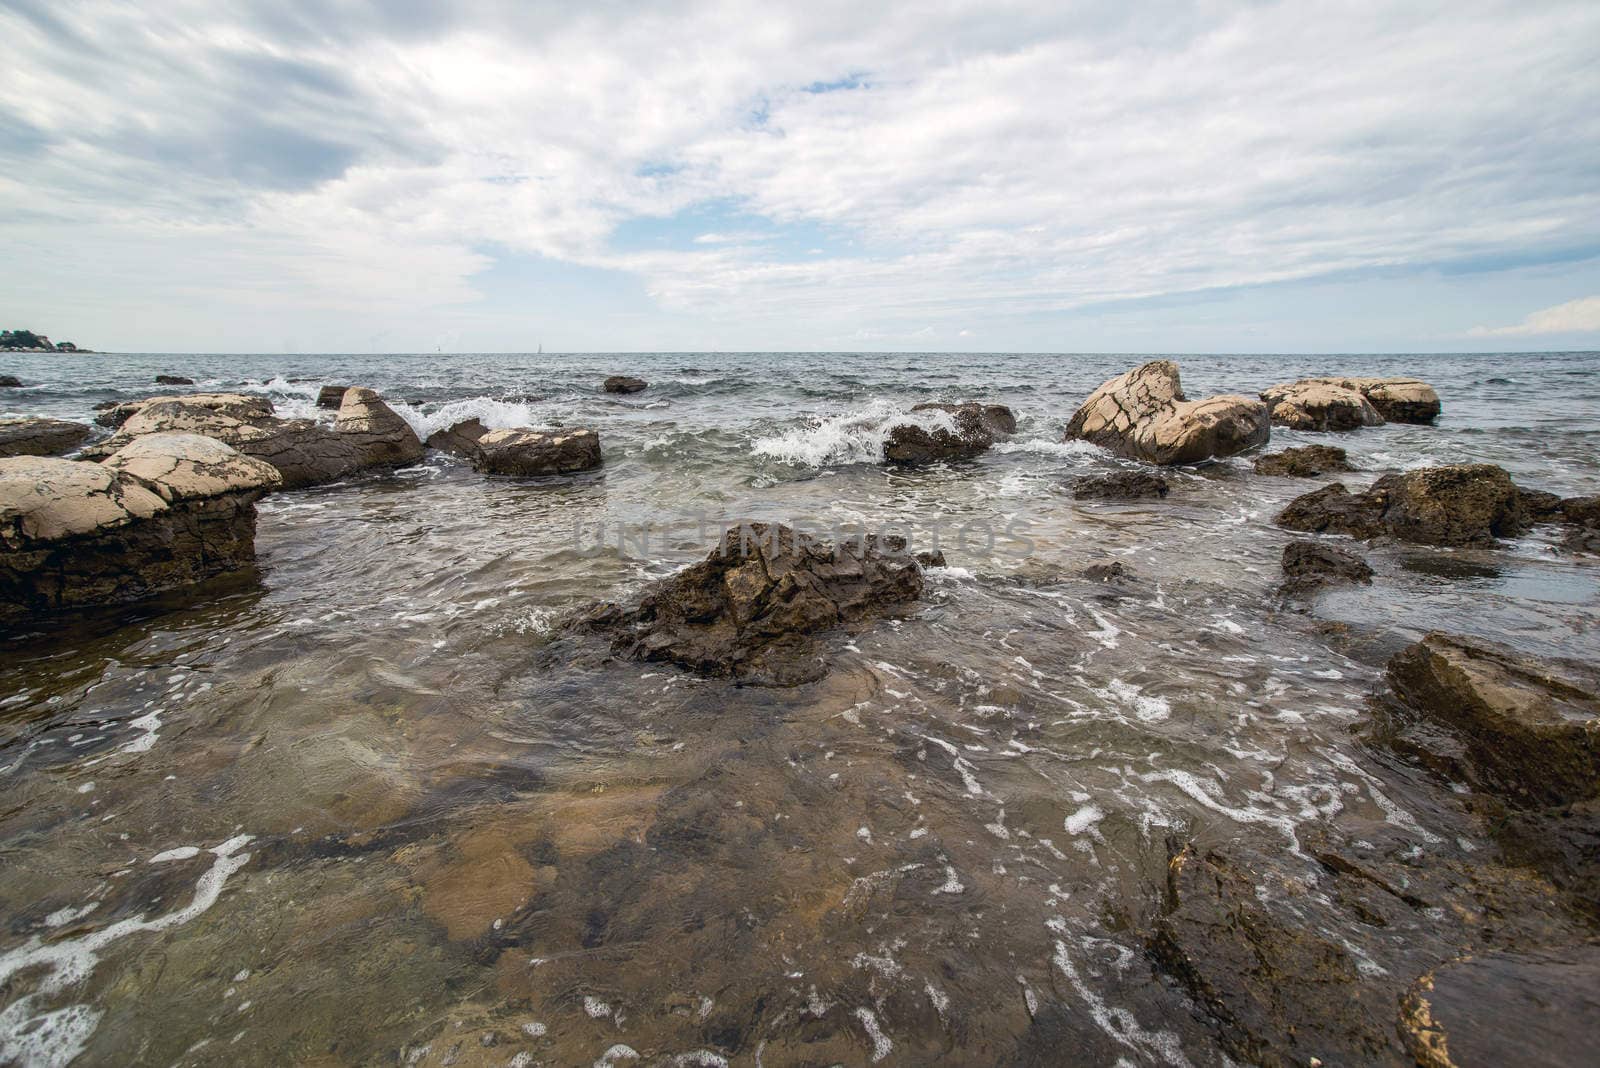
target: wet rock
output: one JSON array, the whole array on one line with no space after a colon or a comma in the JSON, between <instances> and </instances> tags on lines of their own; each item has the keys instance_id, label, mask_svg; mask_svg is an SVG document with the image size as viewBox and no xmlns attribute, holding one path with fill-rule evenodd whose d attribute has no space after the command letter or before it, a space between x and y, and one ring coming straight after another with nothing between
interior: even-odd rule
<instances>
[{"instance_id":1,"label":"wet rock","mask_svg":"<svg viewBox=\"0 0 1600 1068\"><path fill-rule=\"evenodd\" d=\"M885 457L888 462L912 465L971 458L987 450L998 440L1015 432L1016 420L1010 409L1002 405L924 403L913 406L913 413L941 413L948 417L948 426L942 420L932 425L909 423L893 427L885 440Z\"/></svg>"},{"instance_id":2,"label":"wet rock","mask_svg":"<svg viewBox=\"0 0 1600 1068\"><path fill-rule=\"evenodd\" d=\"M1600 553L1600 495L1565 499L1561 502L1560 514L1569 526L1565 541L1566 548L1577 551Z\"/></svg>"},{"instance_id":3,"label":"wet rock","mask_svg":"<svg viewBox=\"0 0 1600 1068\"><path fill-rule=\"evenodd\" d=\"M113 465L33 457L0 460L0 627L35 624L62 610L131 602L249 565L254 560L255 500L277 485L277 473L213 440L189 435L159 435Z\"/></svg>"},{"instance_id":4,"label":"wet rock","mask_svg":"<svg viewBox=\"0 0 1600 1068\"><path fill-rule=\"evenodd\" d=\"M470 459L478 453L478 442L488 430L477 417L453 425L448 428L436 431L428 437L425 443L427 447Z\"/></svg>"},{"instance_id":5,"label":"wet rock","mask_svg":"<svg viewBox=\"0 0 1600 1068\"><path fill-rule=\"evenodd\" d=\"M1169 485L1165 479L1153 473L1141 471L1120 471L1101 476L1087 476L1077 479L1073 484L1073 499L1131 500L1150 497L1163 498L1169 494Z\"/></svg>"},{"instance_id":6,"label":"wet rock","mask_svg":"<svg viewBox=\"0 0 1600 1068\"><path fill-rule=\"evenodd\" d=\"M1177 365L1169 360L1153 361L1108 381L1095 390L1070 421L1065 438L1087 440L1121 456L1162 464L1184 464L1228 456L1265 444L1271 435L1267 405L1253 398L1228 395L1189 402L1182 392Z\"/></svg>"},{"instance_id":7,"label":"wet rock","mask_svg":"<svg viewBox=\"0 0 1600 1068\"><path fill-rule=\"evenodd\" d=\"M1353 392L1360 395L1379 418L1375 421L1353 422L1348 398L1341 398L1337 406L1341 411L1329 411L1326 405L1314 405L1303 408L1303 417L1315 424L1319 412L1325 411L1330 422L1348 424L1321 426L1284 422L1305 429L1347 429L1357 425L1375 425L1384 421L1423 424L1431 423L1442 412L1441 403L1435 390L1425 382L1411 377L1361 377L1326 376L1305 379L1274 387L1261 395L1265 401L1270 395L1284 398L1289 407L1285 412L1285 419L1296 418L1295 397L1332 398L1339 394ZM1371 415L1362 410L1361 418L1368 420Z\"/></svg>"},{"instance_id":8,"label":"wet rock","mask_svg":"<svg viewBox=\"0 0 1600 1068\"><path fill-rule=\"evenodd\" d=\"M1325 379L1311 379L1273 386L1259 395L1268 406L1272 423L1294 429L1312 431L1339 431L1382 425L1386 420L1358 388Z\"/></svg>"},{"instance_id":9,"label":"wet rock","mask_svg":"<svg viewBox=\"0 0 1600 1068\"><path fill-rule=\"evenodd\" d=\"M162 385L193 385L195 381L187 377L164 374L159 374L154 377L155 384Z\"/></svg>"},{"instance_id":10,"label":"wet rock","mask_svg":"<svg viewBox=\"0 0 1600 1068\"><path fill-rule=\"evenodd\" d=\"M603 605L578 624L613 634L613 651L632 659L669 662L699 674L767 686L795 686L821 678L828 670L823 648L815 635L836 628L860 625L899 610L918 599L923 588L922 570L901 539L872 536L831 545L785 526L753 523L727 529L718 547L705 560L655 584L633 610Z\"/></svg>"},{"instance_id":11,"label":"wet rock","mask_svg":"<svg viewBox=\"0 0 1600 1068\"><path fill-rule=\"evenodd\" d=\"M1531 1068L1566 1068L1593 1063L1600 1036L1600 945L1594 943L1540 950L1496 952L1461 957L1431 970L1418 979L1401 1003L1400 1026L1405 1043L1418 1064L1428 1068L1454 1068L1477 1065L1516 1065Z\"/></svg>"},{"instance_id":12,"label":"wet rock","mask_svg":"<svg viewBox=\"0 0 1600 1068\"><path fill-rule=\"evenodd\" d=\"M347 385L324 385L319 390L315 403L317 408L337 410L341 407L345 394L351 387Z\"/></svg>"},{"instance_id":13,"label":"wet rock","mask_svg":"<svg viewBox=\"0 0 1600 1068\"><path fill-rule=\"evenodd\" d=\"M1364 540L1384 535L1415 543L1448 546L1492 546L1497 539L1521 535L1529 525L1518 491L1506 471L1494 465L1478 464L1425 468L1382 477L1365 493L1351 494L1339 482L1293 499L1276 519L1278 525L1290 530L1344 534Z\"/></svg>"},{"instance_id":14,"label":"wet rock","mask_svg":"<svg viewBox=\"0 0 1600 1068\"><path fill-rule=\"evenodd\" d=\"M56 456L70 451L84 442L92 432L89 426L74 422L44 418L0 419L0 457L23 456Z\"/></svg>"},{"instance_id":15,"label":"wet rock","mask_svg":"<svg viewBox=\"0 0 1600 1068\"><path fill-rule=\"evenodd\" d=\"M1559 806L1600 796L1600 673L1592 665L1527 656L1500 644L1434 632L1390 659L1387 676L1396 697L1411 709L1449 731L1463 744L1466 761L1463 774L1518 803Z\"/></svg>"},{"instance_id":16,"label":"wet rock","mask_svg":"<svg viewBox=\"0 0 1600 1068\"><path fill-rule=\"evenodd\" d=\"M588 429L571 429L540 431L525 429L490 430L477 439L477 448L472 457L473 465L477 470L490 473L529 476L564 474L594 469L603 464L598 432Z\"/></svg>"},{"instance_id":17,"label":"wet rock","mask_svg":"<svg viewBox=\"0 0 1600 1068\"><path fill-rule=\"evenodd\" d=\"M98 414L94 416L94 422L103 427L115 429L121 426L142 407L145 402L124 402L108 401L95 405L94 409Z\"/></svg>"},{"instance_id":18,"label":"wet rock","mask_svg":"<svg viewBox=\"0 0 1600 1068\"><path fill-rule=\"evenodd\" d=\"M1332 472L1348 472L1356 470L1349 462L1346 451L1338 447L1318 445L1291 448L1258 458L1255 462L1254 469L1257 474L1288 477L1315 477Z\"/></svg>"},{"instance_id":19,"label":"wet rock","mask_svg":"<svg viewBox=\"0 0 1600 1068\"><path fill-rule=\"evenodd\" d=\"M646 389L648 385L644 380L630 376L614 375L605 379L602 388L606 393L627 394L637 393Z\"/></svg>"},{"instance_id":20,"label":"wet rock","mask_svg":"<svg viewBox=\"0 0 1600 1068\"><path fill-rule=\"evenodd\" d=\"M1433 422L1441 412L1442 408L1439 398L1434 388L1418 379L1404 377L1354 379L1358 388L1385 419L1391 422L1415 424L1428 424Z\"/></svg>"},{"instance_id":21,"label":"wet rock","mask_svg":"<svg viewBox=\"0 0 1600 1068\"><path fill-rule=\"evenodd\" d=\"M1292 542L1285 546L1282 556L1282 566L1286 579L1280 591L1286 596L1297 599L1307 598L1328 585L1345 583L1370 584L1373 574L1371 567L1358 555L1348 550L1320 541L1301 540Z\"/></svg>"},{"instance_id":22,"label":"wet rock","mask_svg":"<svg viewBox=\"0 0 1600 1068\"><path fill-rule=\"evenodd\" d=\"M15 376L9 375L0 375L0 388L19 388L23 386L23 382Z\"/></svg>"},{"instance_id":23,"label":"wet rock","mask_svg":"<svg viewBox=\"0 0 1600 1068\"><path fill-rule=\"evenodd\" d=\"M421 460L425 452L423 444L409 424L395 412L372 389L353 387L344 393L334 428L338 436L358 449L362 467L395 467L408 465Z\"/></svg>"},{"instance_id":24,"label":"wet rock","mask_svg":"<svg viewBox=\"0 0 1600 1068\"><path fill-rule=\"evenodd\" d=\"M1132 573L1119 561L1092 564L1082 570L1081 576L1091 581L1106 583L1116 582L1132 577Z\"/></svg>"}]
</instances>

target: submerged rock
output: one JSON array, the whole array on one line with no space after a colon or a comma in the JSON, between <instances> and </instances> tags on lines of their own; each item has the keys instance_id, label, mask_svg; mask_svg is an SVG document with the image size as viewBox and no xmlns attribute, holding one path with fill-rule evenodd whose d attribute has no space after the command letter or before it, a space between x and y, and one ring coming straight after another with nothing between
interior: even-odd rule
<instances>
[{"instance_id":1,"label":"submerged rock","mask_svg":"<svg viewBox=\"0 0 1600 1068\"><path fill-rule=\"evenodd\" d=\"M489 431L478 418L473 418L436 431L427 438L425 443L426 447L470 459L478 453L478 441Z\"/></svg>"},{"instance_id":2,"label":"submerged rock","mask_svg":"<svg viewBox=\"0 0 1600 1068\"><path fill-rule=\"evenodd\" d=\"M1592 943L1529 951L1503 951L1460 957L1431 970L1418 979L1401 1003L1400 1028L1409 1051L1423 1068L1459 1068L1463 1066L1517 1065L1521 1068L1562 1068L1593 1063L1600 1034L1600 945Z\"/></svg>"},{"instance_id":3,"label":"submerged rock","mask_svg":"<svg viewBox=\"0 0 1600 1068\"><path fill-rule=\"evenodd\" d=\"M315 403L317 408L337 410L341 407L345 394L351 387L347 385L324 385L319 390Z\"/></svg>"},{"instance_id":4,"label":"submerged rock","mask_svg":"<svg viewBox=\"0 0 1600 1068\"><path fill-rule=\"evenodd\" d=\"M1271 435L1267 405L1256 399L1231 394L1198 401L1188 401L1182 392L1177 365L1165 359L1149 363L1103 383L1074 415L1066 431L1066 438L1086 440L1125 457L1161 464L1182 464L1229 456L1265 444Z\"/></svg>"},{"instance_id":5,"label":"submerged rock","mask_svg":"<svg viewBox=\"0 0 1600 1068\"><path fill-rule=\"evenodd\" d=\"M1320 541L1301 540L1292 542L1285 546L1282 556L1282 569L1287 578L1280 591L1287 597L1301 599L1311 596L1327 585L1343 583L1370 584L1373 574L1372 568L1358 555L1348 550Z\"/></svg>"},{"instance_id":6,"label":"submerged rock","mask_svg":"<svg viewBox=\"0 0 1600 1068\"><path fill-rule=\"evenodd\" d=\"M913 413L941 413L949 418L949 426L941 421L931 426L910 423L893 426L885 440L885 458L888 462L903 464L926 464L945 460L968 459L986 451L998 440L1015 432L1016 420L1010 409L1002 405L923 403L912 407Z\"/></svg>"},{"instance_id":7,"label":"submerged rock","mask_svg":"<svg viewBox=\"0 0 1600 1068\"><path fill-rule=\"evenodd\" d=\"M1272 423L1293 429L1312 431L1341 431L1384 424L1385 419L1359 389L1327 379L1310 379L1273 386L1259 395L1268 406Z\"/></svg>"},{"instance_id":8,"label":"submerged rock","mask_svg":"<svg viewBox=\"0 0 1600 1068\"><path fill-rule=\"evenodd\" d=\"M93 433L89 426L75 422L45 418L13 418L0 420L0 457L25 456L56 456L70 451L84 442Z\"/></svg>"},{"instance_id":9,"label":"submerged rock","mask_svg":"<svg viewBox=\"0 0 1600 1068\"><path fill-rule=\"evenodd\" d=\"M159 374L154 377L155 384L162 385L193 385L195 381L187 377L164 374Z\"/></svg>"},{"instance_id":10,"label":"submerged rock","mask_svg":"<svg viewBox=\"0 0 1600 1068\"><path fill-rule=\"evenodd\" d=\"M819 679L827 673L827 661L816 635L829 629L862 624L899 610L919 598L924 584L921 567L900 539L871 536L831 545L782 525L751 523L728 529L716 549L705 560L656 583L633 610L605 604L579 623L614 635L613 650L632 659L669 662L699 674L767 686L793 686Z\"/></svg>"},{"instance_id":11,"label":"submerged rock","mask_svg":"<svg viewBox=\"0 0 1600 1068\"><path fill-rule=\"evenodd\" d=\"M564 474L594 469L603 464L598 432L588 429L539 431L523 428L487 431L476 440L476 450L472 455L473 466L478 470L490 473L529 476Z\"/></svg>"},{"instance_id":12,"label":"submerged rock","mask_svg":"<svg viewBox=\"0 0 1600 1068\"><path fill-rule=\"evenodd\" d=\"M23 386L23 382L15 376L9 375L0 375L0 388L19 388Z\"/></svg>"},{"instance_id":13,"label":"submerged rock","mask_svg":"<svg viewBox=\"0 0 1600 1068\"><path fill-rule=\"evenodd\" d=\"M1290 477L1314 477L1331 472L1348 472L1356 470L1349 462L1346 450L1333 446L1314 445L1286 449L1280 452L1260 457L1255 461L1254 468L1257 474Z\"/></svg>"},{"instance_id":14,"label":"submerged rock","mask_svg":"<svg viewBox=\"0 0 1600 1068\"><path fill-rule=\"evenodd\" d=\"M602 386L603 390L608 393L629 394L645 390L648 384L644 380L630 376L614 375L605 379Z\"/></svg>"},{"instance_id":15,"label":"submerged rock","mask_svg":"<svg viewBox=\"0 0 1600 1068\"><path fill-rule=\"evenodd\" d=\"M1152 497L1165 498L1169 492L1169 485L1165 479L1153 473L1141 471L1119 471L1107 475L1082 477L1073 482L1073 498L1080 500L1088 499L1129 500Z\"/></svg>"},{"instance_id":16,"label":"submerged rock","mask_svg":"<svg viewBox=\"0 0 1600 1068\"><path fill-rule=\"evenodd\" d=\"M1496 643L1434 632L1390 659L1387 676L1397 699L1456 737L1464 747L1465 764L1460 773L1519 803L1557 806L1600 796L1600 671L1588 664L1531 657Z\"/></svg>"},{"instance_id":17,"label":"submerged rock","mask_svg":"<svg viewBox=\"0 0 1600 1068\"><path fill-rule=\"evenodd\" d=\"M1507 472L1494 465L1476 464L1424 468L1382 477L1365 493L1352 494L1339 482L1293 499L1277 517L1276 524L1290 530L1344 534L1365 540L1385 535L1420 544L1448 546L1490 546L1499 538L1515 537L1530 526L1517 489Z\"/></svg>"},{"instance_id":18,"label":"submerged rock","mask_svg":"<svg viewBox=\"0 0 1600 1068\"><path fill-rule=\"evenodd\" d=\"M195 435L161 434L142 439L104 464L32 457L0 460L0 627L37 623L62 610L131 602L246 566L254 560L255 500L279 484L278 472L211 439Z\"/></svg>"},{"instance_id":19,"label":"submerged rock","mask_svg":"<svg viewBox=\"0 0 1600 1068\"><path fill-rule=\"evenodd\" d=\"M374 390L354 386L344 393L335 423L334 430L359 451L362 467L386 466L391 467L404 466L422 460L425 451L423 444L409 424L386 404Z\"/></svg>"}]
</instances>

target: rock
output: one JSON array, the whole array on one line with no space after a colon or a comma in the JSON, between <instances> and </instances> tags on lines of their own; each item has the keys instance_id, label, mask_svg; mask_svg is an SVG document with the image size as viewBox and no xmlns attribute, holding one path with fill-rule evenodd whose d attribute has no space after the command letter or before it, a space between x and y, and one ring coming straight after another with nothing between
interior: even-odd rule
<instances>
[{"instance_id":1,"label":"rock","mask_svg":"<svg viewBox=\"0 0 1600 1068\"><path fill-rule=\"evenodd\" d=\"M156 435L113 465L34 457L0 459L0 628L40 623L65 610L135 601L249 565L254 560L255 500L277 484L275 472L210 439L189 435Z\"/></svg>"},{"instance_id":2,"label":"rock","mask_svg":"<svg viewBox=\"0 0 1600 1068\"><path fill-rule=\"evenodd\" d=\"M477 438L477 450L472 458L473 466L480 471L501 474L532 476L574 473L599 467L603 463L598 432L588 429L571 429L540 431L525 429L490 430Z\"/></svg>"},{"instance_id":3,"label":"rock","mask_svg":"<svg viewBox=\"0 0 1600 1068\"><path fill-rule=\"evenodd\" d=\"M828 668L817 634L831 629L862 624L898 610L919 598L924 584L920 566L900 539L872 536L828 544L785 526L753 523L730 528L708 558L654 584L634 610L604 605L578 624L613 634L613 651L632 659L668 662L702 675L767 686L794 686L821 678Z\"/></svg>"},{"instance_id":4,"label":"rock","mask_svg":"<svg viewBox=\"0 0 1600 1068\"><path fill-rule=\"evenodd\" d=\"M1355 379L1357 387L1385 419L1391 422L1414 424L1431 424L1443 410L1437 392L1426 383L1413 377Z\"/></svg>"},{"instance_id":5,"label":"rock","mask_svg":"<svg viewBox=\"0 0 1600 1068\"><path fill-rule=\"evenodd\" d=\"M394 467L407 465L421 460L425 452L423 444L409 424L395 412L371 389L355 387L345 391L334 427L339 436L359 450L363 467L379 466Z\"/></svg>"},{"instance_id":6,"label":"rock","mask_svg":"<svg viewBox=\"0 0 1600 1068\"><path fill-rule=\"evenodd\" d=\"M1193 463L1228 456L1265 444L1271 435L1267 405L1256 399L1230 395L1189 402L1182 392L1178 369L1173 362L1159 359L1110 380L1096 389L1071 419L1065 438L1087 440L1120 456L1161 464Z\"/></svg>"},{"instance_id":7,"label":"rock","mask_svg":"<svg viewBox=\"0 0 1600 1068\"><path fill-rule=\"evenodd\" d=\"M1081 572L1082 577L1091 581L1106 583L1131 578L1131 573L1119 560L1107 563L1099 563L1090 565Z\"/></svg>"},{"instance_id":8,"label":"rock","mask_svg":"<svg viewBox=\"0 0 1600 1068\"><path fill-rule=\"evenodd\" d=\"M1600 796L1600 670L1583 663L1531 657L1504 646L1477 639L1433 633L1391 658L1387 675L1395 696L1409 708L1450 731L1464 744L1468 766L1462 770L1505 797L1523 804L1562 805Z\"/></svg>"},{"instance_id":9,"label":"rock","mask_svg":"<svg viewBox=\"0 0 1600 1068\"><path fill-rule=\"evenodd\" d=\"M249 421L273 417L273 409L270 401L260 396L236 394L192 394L179 396L167 395L130 402L106 402L95 409L101 413L93 420L99 425L110 428L121 428L135 415L148 407L179 402L191 409L204 409L222 414L236 420ZM105 454L120 446L120 442Z\"/></svg>"},{"instance_id":10,"label":"rock","mask_svg":"<svg viewBox=\"0 0 1600 1068\"><path fill-rule=\"evenodd\" d=\"M891 463L914 465L971 458L990 448L997 440L1015 432L1016 422L1010 409L1002 405L923 403L912 407L912 413L926 413L919 419L892 427L885 439L885 460Z\"/></svg>"},{"instance_id":11,"label":"rock","mask_svg":"<svg viewBox=\"0 0 1600 1068\"><path fill-rule=\"evenodd\" d=\"M1077 479L1073 484L1073 498L1080 500L1089 499L1128 500L1151 497L1164 498L1169 494L1169 486L1166 480L1159 475L1142 471L1120 471L1101 476L1087 476Z\"/></svg>"},{"instance_id":12,"label":"rock","mask_svg":"<svg viewBox=\"0 0 1600 1068\"><path fill-rule=\"evenodd\" d=\"M643 380L635 377L616 375L605 378L602 389L607 393L630 394L639 392L647 389L647 383Z\"/></svg>"},{"instance_id":13,"label":"rock","mask_svg":"<svg viewBox=\"0 0 1600 1068\"><path fill-rule=\"evenodd\" d=\"M478 418L474 418L455 424L449 428L436 431L428 437L425 443L427 447L470 459L478 453L478 440L489 431Z\"/></svg>"},{"instance_id":14,"label":"rock","mask_svg":"<svg viewBox=\"0 0 1600 1068\"><path fill-rule=\"evenodd\" d=\"M23 382L17 377L10 375L0 375L0 388L19 388L23 386Z\"/></svg>"},{"instance_id":15,"label":"rock","mask_svg":"<svg viewBox=\"0 0 1600 1068\"><path fill-rule=\"evenodd\" d=\"M25 456L54 456L69 452L84 442L92 432L89 426L74 422L44 418L0 418L0 457Z\"/></svg>"},{"instance_id":16,"label":"rock","mask_svg":"<svg viewBox=\"0 0 1600 1068\"><path fill-rule=\"evenodd\" d=\"M1340 431L1384 424L1385 419L1359 389L1324 379L1310 379L1271 387L1259 395L1268 406L1272 423L1294 429L1312 431Z\"/></svg>"},{"instance_id":17,"label":"rock","mask_svg":"<svg viewBox=\"0 0 1600 1068\"><path fill-rule=\"evenodd\" d=\"M159 374L154 377L154 382L159 385L193 385L195 381L186 377L163 374Z\"/></svg>"},{"instance_id":18,"label":"rock","mask_svg":"<svg viewBox=\"0 0 1600 1068\"><path fill-rule=\"evenodd\" d=\"M112 429L119 428L142 407L145 402L123 402L107 401L96 405L94 410L98 412L93 421L98 425Z\"/></svg>"},{"instance_id":19,"label":"rock","mask_svg":"<svg viewBox=\"0 0 1600 1068\"><path fill-rule=\"evenodd\" d=\"M1300 599L1308 597L1327 585L1338 583L1370 584L1373 574L1371 567L1359 556L1348 550L1320 541L1301 540L1292 542L1285 546L1282 556L1282 568L1287 578L1280 592L1291 598Z\"/></svg>"},{"instance_id":20,"label":"rock","mask_svg":"<svg viewBox=\"0 0 1600 1068\"><path fill-rule=\"evenodd\" d=\"M346 392L352 387L345 385L324 385L320 389L315 402L317 408L337 410L341 407Z\"/></svg>"},{"instance_id":21,"label":"rock","mask_svg":"<svg viewBox=\"0 0 1600 1068\"><path fill-rule=\"evenodd\" d=\"M1493 952L1461 957L1430 970L1417 980L1402 1002L1400 1016L1401 1035L1417 1064L1429 1068L1468 1066L1517 1065L1521 1068L1566 1068L1593 1063L1600 1036L1600 945L1590 943L1546 949Z\"/></svg>"},{"instance_id":22,"label":"rock","mask_svg":"<svg viewBox=\"0 0 1600 1068\"><path fill-rule=\"evenodd\" d=\"M1381 477L1365 494L1351 494L1339 482L1293 499L1277 517L1276 524L1290 530L1344 534L1364 540L1384 535L1415 543L1448 546L1492 546L1497 539L1517 536L1529 526L1519 493L1508 473L1495 465L1477 464L1424 468Z\"/></svg>"},{"instance_id":23,"label":"rock","mask_svg":"<svg viewBox=\"0 0 1600 1068\"><path fill-rule=\"evenodd\" d=\"M1567 548L1577 551L1600 553L1600 496L1568 498L1560 503L1560 515L1570 526L1564 543Z\"/></svg>"},{"instance_id":24,"label":"rock","mask_svg":"<svg viewBox=\"0 0 1600 1068\"><path fill-rule=\"evenodd\" d=\"M1314 477L1331 472L1348 472L1356 470L1349 462L1345 449L1322 445L1313 445L1286 449L1280 452L1260 457L1255 461L1254 468L1257 474L1290 477Z\"/></svg>"}]
</instances>

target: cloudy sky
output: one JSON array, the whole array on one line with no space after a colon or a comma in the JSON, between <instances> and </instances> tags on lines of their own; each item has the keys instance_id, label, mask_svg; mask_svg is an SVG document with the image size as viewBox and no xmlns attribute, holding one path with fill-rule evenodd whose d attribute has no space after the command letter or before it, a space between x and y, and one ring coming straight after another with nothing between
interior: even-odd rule
<instances>
[{"instance_id":1,"label":"cloudy sky","mask_svg":"<svg viewBox=\"0 0 1600 1068\"><path fill-rule=\"evenodd\" d=\"M1001 3L881 4L589 3L265 0L218 3L0 0L0 322L114 350L235 351L880 349L1184 352L1600 348L1600 3Z\"/></svg>"}]
</instances>

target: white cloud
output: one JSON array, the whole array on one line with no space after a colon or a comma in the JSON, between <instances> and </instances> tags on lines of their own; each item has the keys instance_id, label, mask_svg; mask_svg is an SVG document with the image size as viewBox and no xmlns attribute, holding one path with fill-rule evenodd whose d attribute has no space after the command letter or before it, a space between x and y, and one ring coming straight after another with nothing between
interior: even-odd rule
<instances>
[{"instance_id":1,"label":"white cloud","mask_svg":"<svg viewBox=\"0 0 1600 1068\"><path fill-rule=\"evenodd\" d=\"M1600 332L1600 295L1575 300L1533 312L1520 323L1501 327L1478 326L1469 331L1469 336L1480 337L1509 336L1527 336Z\"/></svg>"},{"instance_id":2,"label":"white cloud","mask_svg":"<svg viewBox=\"0 0 1600 1068\"><path fill-rule=\"evenodd\" d=\"M1497 256L1535 256L1600 245L1600 70L1591 62L1600 4L1483 2L1312 8L1288 3L1128 10L1124 4L958 3L895 18L860 3L767 6L691 0L649 10L486 3L436 11L368 6L168 4L158 14L104 1L46 8L20 0L0 12L0 31L11 44L0 112L0 290L43 302L65 286L108 316L134 302L151 334L166 302L174 319L214 311L221 332L240 306L315 309L350 318L470 313L492 256L524 255L632 275L664 312L751 344L780 328L884 336L1017 319L1108 301ZM618 225L707 205L851 238L821 254L709 224L688 231L681 249L621 250L611 242ZM71 250L72 271L38 250Z\"/></svg>"}]
</instances>

